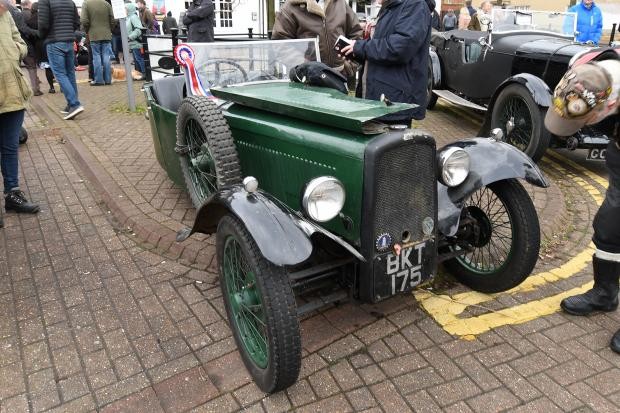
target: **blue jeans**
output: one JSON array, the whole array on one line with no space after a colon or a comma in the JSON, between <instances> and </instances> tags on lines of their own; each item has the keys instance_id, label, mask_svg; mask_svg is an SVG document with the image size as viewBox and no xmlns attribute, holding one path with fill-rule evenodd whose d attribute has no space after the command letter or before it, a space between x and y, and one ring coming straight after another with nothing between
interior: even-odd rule
<instances>
[{"instance_id":1,"label":"blue jeans","mask_svg":"<svg viewBox=\"0 0 620 413\"><path fill-rule=\"evenodd\" d=\"M91 47L93 60L94 82L100 84L106 83L107 84L111 83L111 65L112 49L110 41L91 41L90 45Z\"/></svg>"},{"instance_id":2,"label":"blue jeans","mask_svg":"<svg viewBox=\"0 0 620 413\"><path fill-rule=\"evenodd\" d=\"M18 177L18 159L19 137L24 118L25 110L17 110L19 111L8 112L0 114L0 142L0 165L3 178L5 194L12 190L19 188Z\"/></svg>"},{"instance_id":3,"label":"blue jeans","mask_svg":"<svg viewBox=\"0 0 620 413\"><path fill-rule=\"evenodd\" d=\"M113 53L115 60L120 61L119 56L119 55L123 53L122 43L122 39L120 35L114 35L113 33L112 38L112 45Z\"/></svg>"},{"instance_id":4,"label":"blue jeans","mask_svg":"<svg viewBox=\"0 0 620 413\"><path fill-rule=\"evenodd\" d=\"M81 106L78 97L78 92L75 75L75 57L72 42L54 42L47 44L46 48L48 56L48 61L55 77L60 86L63 93L70 108Z\"/></svg>"},{"instance_id":5,"label":"blue jeans","mask_svg":"<svg viewBox=\"0 0 620 413\"><path fill-rule=\"evenodd\" d=\"M144 59L140 49L132 49L133 57L134 57L135 69L137 70L143 75L145 74L145 70Z\"/></svg>"}]
</instances>

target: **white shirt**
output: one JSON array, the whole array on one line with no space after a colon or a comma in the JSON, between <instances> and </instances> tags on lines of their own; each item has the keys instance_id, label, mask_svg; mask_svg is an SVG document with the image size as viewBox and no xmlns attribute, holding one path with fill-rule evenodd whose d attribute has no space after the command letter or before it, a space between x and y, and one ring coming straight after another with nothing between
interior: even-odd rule
<instances>
[{"instance_id":1,"label":"white shirt","mask_svg":"<svg viewBox=\"0 0 620 413\"><path fill-rule=\"evenodd\" d=\"M325 8L325 0L318 0L317 2L320 7L324 10Z\"/></svg>"}]
</instances>

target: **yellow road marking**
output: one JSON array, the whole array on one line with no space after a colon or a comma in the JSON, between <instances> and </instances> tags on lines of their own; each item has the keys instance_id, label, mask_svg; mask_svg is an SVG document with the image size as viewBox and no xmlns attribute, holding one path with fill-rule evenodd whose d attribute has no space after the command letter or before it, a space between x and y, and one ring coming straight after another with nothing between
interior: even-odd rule
<instances>
[{"instance_id":1,"label":"yellow road marking","mask_svg":"<svg viewBox=\"0 0 620 413\"><path fill-rule=\"evenodd\" d=\"M472 291L451 296L447 295L437 295L425 290L414 291L414 295L420 304L448 333L461 336L465 339L474 339L476 335L504 325L523 323L558 311L561 300L569 296L582 293L592 288L592 282L555 295L473 317L463 318L458 317L470 306L478 306L501 295L532 291L547 283L571 277L589 266L595 245L591 244L561 266L529 277L520 285L506 292L491 295ZM568 177L587 191L598 205L602 204L603 196L599 190L580 177L576 176L552 160L545 158L544 162L550 165L564 176ZM607 188L607 181L603 178L581 166L555 153L548 151L551 156L568 164L586 175L600 185Z\"/></svg>"}]
</instances>

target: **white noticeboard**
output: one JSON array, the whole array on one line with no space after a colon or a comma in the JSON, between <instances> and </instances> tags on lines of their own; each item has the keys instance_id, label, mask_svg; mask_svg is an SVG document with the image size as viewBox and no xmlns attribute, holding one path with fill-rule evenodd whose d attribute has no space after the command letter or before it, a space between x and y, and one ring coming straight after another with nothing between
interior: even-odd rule
<instances>
[{"instance_id":1,"label":"white noticeboard","mask_svg":"<svg viewBox=\"0 0 620 413\"><path fill-rule=\"evenodd\" d=\"M124 0L111 0L111 3L113 11L114 18L117 19L126 18L127 16L126 11L125 4Z\"/></svg>"}]
</instances>

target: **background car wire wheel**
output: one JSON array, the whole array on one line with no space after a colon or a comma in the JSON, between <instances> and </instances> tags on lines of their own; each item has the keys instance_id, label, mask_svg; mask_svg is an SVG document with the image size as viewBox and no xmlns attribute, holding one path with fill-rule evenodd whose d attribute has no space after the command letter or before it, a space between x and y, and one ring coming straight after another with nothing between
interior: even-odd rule
<instances>
[{"instance_id":1,"label":"background car wire wheel","mask_svg":"<svg viewBox=\"0 0 620 413\"><path fill-rule=\"evenodd\" d=\"M26 129L22 127L20 131L19 140L19 144L25 144L27 141L29 136L27 131Z\"/></svg>"},{"instance_id":2,"label":"background car wire wheel","mask_svg":"<svg viewBox=\"0 0 620 413\"><path fill-rule=\"evenodd\" d=\"M500 127L504 133L504 141L523 151L535 161L539 160L544 154L549 145L551 135L544 126L544 118L547 110L541 108L534 100L528 90L524 86L517 84L511 84L502 90L498 96L493 107L491 121L491 128Z\"/></svg>"},{"instance_id":3,"label":"background car wire wheel","mask_svg":"<svg viewBox=\"0 0 620 413\"><path fill-rule=\"evenodd\" d=\"M295 297L290 285L287 271L282 267L275 266L263 258L258 247L243 224L235 216L227 215L219 223L217 233L216 246L221 286L230 326L244 363L259 388L264 392L271 393L287 388L297 380L301 364L301 339Z\"/></svg>"},{"instance_id":4,"label":"background car wire wheel","mask_svg":"<svg viewBox=\"0 0 620 413\"><path fill-rule=\"evenodd\" d=\"M508 290L520 284L532 271L537 261L540 245L540 232L537 214L530 197L521 184L514 178L493 183L476 191L466 202L463 209L477 223L466 228L467 240L474 250L444 262L446 269L464 284L477 291L492 293Z\"/></svg>"},{"instance_id":5,"label":"background car wire wheel","mask_svg":"<svg viewBox=\"0 0 620 413\"><path fill-rule=\"evenodd\" d=\"M177 151L180 155L179 161L189 195L195 208L199 208L205 199L221 188L241 182L241 174L238 157L230 130L226 121L221 112L212 101L205 97L192 96L184 99L179 109L177 119Z\"/></svg>"}]
</instances>

